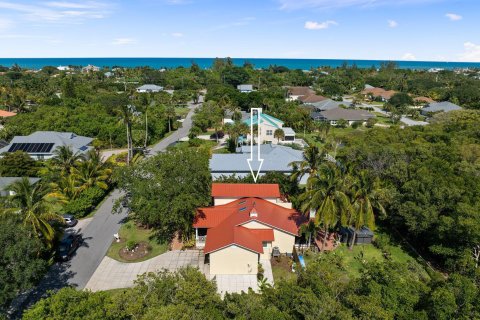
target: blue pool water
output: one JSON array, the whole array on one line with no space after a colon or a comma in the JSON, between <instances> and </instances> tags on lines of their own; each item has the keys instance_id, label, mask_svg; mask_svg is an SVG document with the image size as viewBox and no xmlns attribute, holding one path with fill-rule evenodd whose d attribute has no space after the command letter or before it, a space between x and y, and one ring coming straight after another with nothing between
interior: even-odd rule
<instances>
[{"instance_id":1,"label":"blue pool water","mask_svg":"<svg viewBox=\"0 0 480 320\"><path fill-rule=\"evenodd\" d=\"M300 255L298 256L299 260L300 264L301 264L302 268L306 268L306 265L304 259L302 255Z\"/></svg>"}]
</instances>

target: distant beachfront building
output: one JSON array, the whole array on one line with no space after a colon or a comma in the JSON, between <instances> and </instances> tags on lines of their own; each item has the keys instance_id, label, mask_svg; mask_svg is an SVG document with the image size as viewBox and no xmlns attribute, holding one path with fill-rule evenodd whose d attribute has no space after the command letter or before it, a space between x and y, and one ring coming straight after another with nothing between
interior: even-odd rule
<instances>
[{"instance_id":1,"label":"distant beachfront building","mask_svg":"<svg viewBox=\"0 0 480 320\"><path fill-rule=\"evenodd\" d=\"M58 65L57 70L62 71L70 71L71 69L71 67L67 66L59 66Z\"/></svg>"},{"instance_id":2,"label":"distant beachfront building","mask_svg":"<svg viewBox=\"0 0 480 320\"><path fill-rule=\"evenodd\" d=\"M97 72L100 70L100 67L98 67L93 65L89 65L87 66L82 68L82 73Z\"/></svg>"}]
</instances>

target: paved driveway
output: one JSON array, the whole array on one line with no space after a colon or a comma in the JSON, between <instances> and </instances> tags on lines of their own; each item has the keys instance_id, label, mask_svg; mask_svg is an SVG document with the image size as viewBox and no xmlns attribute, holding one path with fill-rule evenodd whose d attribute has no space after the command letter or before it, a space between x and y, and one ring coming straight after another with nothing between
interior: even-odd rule
<instances>
[{"instance_id":1,"label":"paved driveway","mask_svg":"<svg viewBox=\"0 0 480 320\"><path fill-rule=\"evenodd\" d=\"M204 253L200 250L188 250L184 251L177 250L170 251L148 260L136 263L123 263L107 257L104 258L84 288L94 291L108 290L112 289L132 287L138 276L144 273L166 270L171 271L175 271L183 267L191 266L198 267L200 271L208 273L208 269L204 264Z\"/></svg>"}]
</instances>

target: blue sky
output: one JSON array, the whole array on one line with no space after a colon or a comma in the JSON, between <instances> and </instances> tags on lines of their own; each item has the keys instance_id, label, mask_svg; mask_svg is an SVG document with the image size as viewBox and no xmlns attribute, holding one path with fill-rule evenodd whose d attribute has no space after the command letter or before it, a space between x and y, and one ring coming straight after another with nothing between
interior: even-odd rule
<instances>
[{"instance_id":1,"label":"blue sky","mask_svg":"<svg viewBox=\"0 0 480 320\"><path fill-rule=\"evenodd\" d=\"M302 58L369 59L461 61L480 61L480 1L474 0L133 0L126 1L114 0L76 1L64 0L39 1L35 0L0 0L0 57L197 57Z\"/></svg>"}]
</instances>

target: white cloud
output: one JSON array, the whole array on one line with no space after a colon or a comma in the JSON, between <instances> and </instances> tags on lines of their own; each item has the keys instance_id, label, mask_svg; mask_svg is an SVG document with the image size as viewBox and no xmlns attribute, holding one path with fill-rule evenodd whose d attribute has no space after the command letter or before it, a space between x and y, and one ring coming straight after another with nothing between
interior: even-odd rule
<instances>
[{"instance_id":1,"label":"white cloud","mask_svg":"<svg viewBox=\"0 0 480 320\"><path fill-rule=\"evenodd\" d=\"M394 20L388 20L388 26L391 28L396 28L398 26L398 22Z\"/></svg>"},{"instance_id":2,"label":"white cloud","mask_svg":"<svg viewBox=\"0 0 480 320\"><path fill-rule=\"evenodd\" d=\"M452 13L448 13L444 15L446 16L446 17L452 21L457 21L462 20L463 17L460 15Z\"/></svg>"},{"instance_id":3,"label":"white cloud","mask_svg":"<svg viewBox=\"0 0 480 320\"><path fill-rule=\"evenodd\" d=\"M89 1L81 3L77 2L46 2L35 5L20 4L15 2L7 1L0 1L0 9L5 9L4 12L9 11L18 14L25 19L37 22L75 23L83 22L88 19L96 19L103 18L108 15L109 11L107 9L109 6L105 3Z\"/></svg>"},{"instance_id":4,"label":"white cloud","mask_svg":"<svg viewBox=\"0 0 480 320\"><path fill-rule=\"evenodd\" d=\"M401 60L408 61L416 60L416 58L414 54L410 53L406 53L402 56Z\"/></svg>"},{"instance_id":5,"label":"white cloud","mask_svg":"<svg viewBox=\"0 0 480 320\"><path fill-rule=\"evenodd\" d=\"M184 34L180 32L175 32L170 35L173 37L179 38L184 36Z\"/></svg>"},{"instance_id":6,"label":"white cloud","mask_svg":"<svg viewBox=\"0 0 480 320\"><path fill-rule=\"evenodd\" d=\"M105 7L105 4L97 2L92 1L80 2L82 3L76 2L75 2L53 1L49 2L46 2L45 5L49 7L57 8L76 9L92 9Z\"/></svg>"},{"instance_id":7,"label":"white cloud","mask_svg":"<svg viewBox=\"0 0 480 320\"><path fill-rule=\"evenodd\" d=\"M0 18L0 31L3 31L8 29L12 27L13 26L13 22L12 21L8 19L4 19Z\"/></svg>"},{"instance_id":8,"label":"white cloud","mask_svg":"<svg viewBox=\"0 0 480 320\"><path fill-rule=\"evenodd\" d=\"M464 52L459 55L459 59L460 61L473 62L480 62L480 45L472 43L473 42L465 42L464 45Z\"/></svg>"},{"instance_id":9,"label":"white cloud","mask_svg":"<svg viewBox=\"0 0 480 320\"><path fill-rule=\"evenodd\" d=\"M285 10L312 9L330 9L334 8L355 7L372 7L386 5L412 5L426 3L437 2L442 0L277 0L280 5L280 9Z\"/></svg>"},{"instance_id":10,"label":"white cloud","mask_svg":"<svg viewBox=\"0 0 480 320\"><path fill-rule=\"evenodd\" d=\"M136 40L132 38L116 38L118 39L114 39L114 41L110 44L115 45L128 45L136 43Z\"/></svg>"},{"instance_id":11,"label":"white cloud","mask_svg":"<svg viewBox=\"0 0 480 320\"><path fill-rule=\"evenodd\" d=\"M337 21L329 20L324 22L318 23L320 22L309 21L305 22L304 28L310 30L315 30L326 29L334 25L338 25Z\"/></svg>"}]
</instances>

